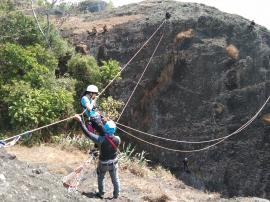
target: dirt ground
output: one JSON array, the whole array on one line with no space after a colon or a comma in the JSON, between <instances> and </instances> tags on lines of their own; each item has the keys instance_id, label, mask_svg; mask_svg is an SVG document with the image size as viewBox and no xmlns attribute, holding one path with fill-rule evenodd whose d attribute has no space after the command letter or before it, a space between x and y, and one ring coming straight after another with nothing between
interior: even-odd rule
<instances>
[{"instance_id":1,"label":"dirt ground","mask_svg":"<svg viewBox=\"0 0 270 202\"><path fill-rule=\"evenodd\" d=\"M122 190L120 198L116 201L210 201L215 201L220 198L218 194L206 194L201 191L199 191L187 186L166 171L161 169L153 171L148 170L147 174L143 176L139 176L134 172L136 165L135 165L130 169L120 169L120 177ZM15 146L7 149L8 152L16 155L17 159L35 166L44 166L48 168L49 172L63 177L69 173L83 162L88 159L88 155L78 150L66 151L57 146L40 145L42 146L35 146L31 148L19 146ZM81 196L95 199L93 194L97 189L96 175L95 168L95 163L93 163L90 168L88 174L86 175L87 179L81 183L79 189L80 193L85 193ZM106 188L108 192L105 196L109 199L112 194L112 186L110 182L109 175L106 175Z\"/></svg>"}]
</instances>

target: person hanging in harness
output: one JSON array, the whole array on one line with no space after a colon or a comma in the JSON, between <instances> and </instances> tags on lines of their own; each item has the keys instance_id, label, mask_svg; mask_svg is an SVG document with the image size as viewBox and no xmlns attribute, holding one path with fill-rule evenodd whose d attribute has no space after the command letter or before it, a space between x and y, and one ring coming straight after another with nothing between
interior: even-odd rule
<instances>
[{"instance_id":1,"label":"person hanging in harness","mask_svg":"<svg viewBox=\"0 0 270 202\"><path fill-rule=\"evenodd\" d=\"M118 152L118 148L120 144L121 140L119 136L115 136L116 128L116 124L111 120L107 121L104 125L104 136L100 136L93 133L88 130L80 115L76 114L78 115L75 115L75 119L79 121L82 129L85 135L94 142L98 144L99 144L100 155L99 156L99 162L97 167L98 189L98 193L95 195L100 198L103 198L105 193L104 184L104 178L107 171L109 171L109 172L114 189L113 194L113 198L118 198L120 190L120 182L118 174L118 157L117 159Z\"/></svg>"},{"instance_id":2,"label":"person hanging in harness","mask_svg":"<svg viewBox=\"0 0 270 202\"><path fill-rule=\"evenodd\" d=\"M99 135L103 135L104 134L103 127L103 118L97 108L96 99L97 94L98 96L99 90L98 92L98 87L94 85L89 85L84 93L82 98L81 99L81 104L86 111L85 113L87 117L86 125L89 131L93 133L96 131Z\"/></svg>"}]
</instances>

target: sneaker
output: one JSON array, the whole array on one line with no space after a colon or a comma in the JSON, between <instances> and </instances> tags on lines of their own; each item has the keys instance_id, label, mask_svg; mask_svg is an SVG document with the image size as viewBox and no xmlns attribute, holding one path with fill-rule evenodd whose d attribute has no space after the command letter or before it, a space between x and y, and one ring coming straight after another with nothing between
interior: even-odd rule
<instances>
[{"instance_id":1,"label":"sneaker","mask_svg":"<svg viewBox=\"0 0 270 202\"><path fill-rule=\"evenodd\" d=\"M100 194L98 191L95 195L97 197L103 199L104 198L104 194Z\"/></svg>"}]
</instances>

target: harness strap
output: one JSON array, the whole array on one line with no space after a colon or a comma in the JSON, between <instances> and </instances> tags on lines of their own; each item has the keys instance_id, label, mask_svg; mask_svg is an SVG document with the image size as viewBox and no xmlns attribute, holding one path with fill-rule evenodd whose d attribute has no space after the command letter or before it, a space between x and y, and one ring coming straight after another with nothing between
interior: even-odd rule
<instances>
[{"instance_id":1,"label":"harness strap","mask_svg":"<svg viewBox=\"0 0 270 202\"><path fill-rule=\"evenodd\" d=\"M117 146L115 144L112 140L112 138L107 135L105 135L105 139L110 143L115 150L117 150Z\"/></svg>"}]
</instances>

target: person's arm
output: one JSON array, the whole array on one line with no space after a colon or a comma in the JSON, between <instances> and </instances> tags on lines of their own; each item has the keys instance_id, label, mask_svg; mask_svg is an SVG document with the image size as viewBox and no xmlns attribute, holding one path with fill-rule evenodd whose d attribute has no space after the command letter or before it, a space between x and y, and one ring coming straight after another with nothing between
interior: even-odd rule
<instances>
[{"instance_id":1,"label":"person's arm","mask_svg":"<svg viewBox=\"0 0 270 202\"><path fill-rule=\"evenodd\" d=\"M75 117L76 120L80 122L81 127L85 135L94 142L97 143L102 143L102 142L104 139L104 137L102 137L93 133L89 131L88 130L85 124L82 120L80 116L81 115L76 114Z\"/></svg>"},{"instance_id":2,"label":"person's arm","mask_svg":"<svg viewBox=\"0 0 270 202\"><path fill-rule=\"evenodd\" d=\"M83 97L81 102L84 107L88 109L87 110L90 112L94 107L95 105L95 101L94 99L91 103L89 99L88 100L85 96Z\"/></svg>"},{"instance_id":3,"label":"person's arm","mask_svg":"<svg viewBox=\"0 0 270 202\"><path fill-rule=\"evenodd\" d=\"M92 101L91 103L89 102L86 103L85 106L89 112L90 111L94 108L94 102Z\"/></svg>"}]
</instances>

